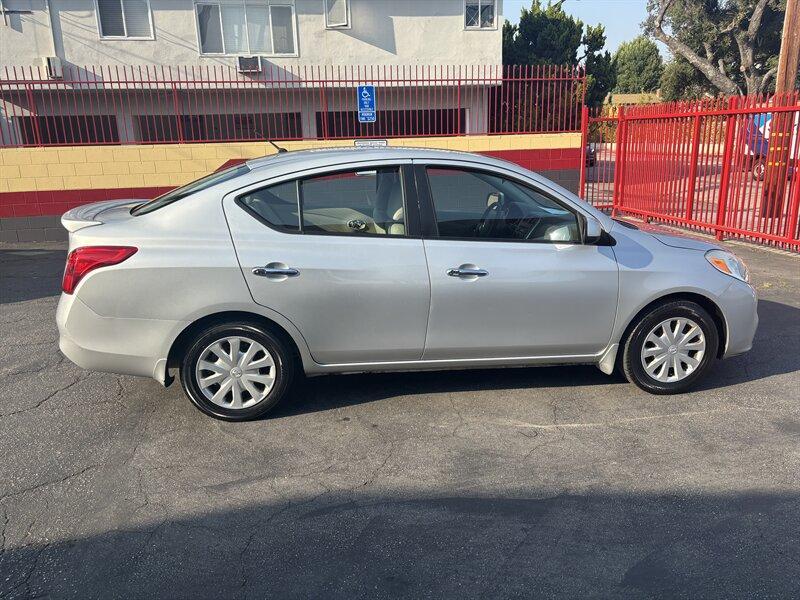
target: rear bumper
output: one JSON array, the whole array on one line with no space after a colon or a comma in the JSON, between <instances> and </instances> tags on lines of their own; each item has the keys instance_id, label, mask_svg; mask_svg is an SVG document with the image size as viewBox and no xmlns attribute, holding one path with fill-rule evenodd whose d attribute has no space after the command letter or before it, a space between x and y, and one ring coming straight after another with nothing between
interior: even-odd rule
<instances>
[{"instance_id":1,"label":"rear bumper","mask_svg":"<svg viewBox=\"0 0 800 600\"><path fill-rule=\"evenodd\" d=\"M132 319L105 317L97 314L76 296L62 294L57 311L57 322L59 333L59 349L70 361L85 369L129 375L152 377L163 384L167 352L173 331L181 329L182 322L142 319Z\"/></svg>"}]
</instances>

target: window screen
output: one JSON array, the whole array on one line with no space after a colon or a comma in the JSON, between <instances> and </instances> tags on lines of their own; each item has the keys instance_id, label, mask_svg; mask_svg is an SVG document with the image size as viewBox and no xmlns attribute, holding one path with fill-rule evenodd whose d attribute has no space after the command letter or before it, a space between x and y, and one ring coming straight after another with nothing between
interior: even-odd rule
<instances>
[{"instance_id":1,"label":"window screen","mask_svg":"<svg viewBox=\"0 0 800 600\"><path fill-rule=\"evenodd\" d=\"M147 0L96 0L97 4L100 28L100 36L105 37L126 37L135 38L152 36L149 4Z\"/></svg>"},{"instance_id":2,"label":"window screen","mask_svg":"<svg viewBox=\"0 0 800 600\"><path fill-rule=\"evenodd\" d=\"M200 50L204 54L222 54L241 55L264 54L295 54L294 7L290 4L278 4L264 0L257 3L211 3L203 2L196 5Z\"/></svg>"},{"instance_id":3,"label":"window screen","mask_svg":"<svg viewBox=\"0 0 800 600\"><path fill-rule=\"evenodd\" d=\"M219 5L198 5L197 8L201 53L223 53L222 30Z\"/></svg>"},{"instance_id":4,"label":"window screen","mask_svg":"<svg viewBox=\"0 0 800 600\"><path fill-rule=\"evenodd\" d=\"M272 28L273 46L273 52L276 54L291 54L295 52L294 44L293 25L293 9L289 6L270 6Z\"/></svg>"},{"instance_id":5,"label":"window screen","mask_svg":"<svg viewBox=\"0 0 800 600\"><path fill-rule=\"evenodd\" d=\"M325 15L327 27L345 27L349 25L348 12L348 0L325 0L325 5L326 13Z\"/></svg>"},{"instance_id":6,"label":"window screen","mask_svg":"<svg viewBox=\"0 0 800 600\"><path fill-rule=\"evenodd\" d=\"M493 29L495 26L495 0L465 0L465 28L488 28Z\"/></svg>"},{"instance_id":7,"label":"window screen","mask_svg":"<svg viewBox=\"0 0 800 600\"><path fill-rule=\"evenodd\" d=\"M150 37L152 33L150 25L150 19L149 8L147 0L123 0L123 14L126 27L126 35L129 37Z\"/></svg>"}]
</instances>

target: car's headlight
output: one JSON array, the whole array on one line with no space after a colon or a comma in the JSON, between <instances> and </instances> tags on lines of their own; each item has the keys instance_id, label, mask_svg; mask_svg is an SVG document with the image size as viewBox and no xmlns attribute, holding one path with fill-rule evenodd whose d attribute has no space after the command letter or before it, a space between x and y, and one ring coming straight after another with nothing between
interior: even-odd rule
<instances>
[{"instance_id":1,"label":"car's headlight","mask_svg":"<svg viewBox=\"0 0 800 600\"><path fill-rule=\"evenodd\" d=\"M749 272L744 262L731 252L720 250L709 250L705 255L707 261L715 268L719 271L745 282L749 282Z\"/></svg>"}]
</instances>

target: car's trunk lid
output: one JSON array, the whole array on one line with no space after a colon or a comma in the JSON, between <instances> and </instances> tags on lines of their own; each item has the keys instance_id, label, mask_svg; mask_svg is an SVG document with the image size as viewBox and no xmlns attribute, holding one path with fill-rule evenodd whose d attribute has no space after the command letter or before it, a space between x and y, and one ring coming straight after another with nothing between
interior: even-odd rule
<instances>
[{"instance_id":1,"label":"car's trunk lid","mask_svg":"<svg viewBox=\"0 0 800 600\"><path fill-rule=\"evenodd\" d=\"M114 221L119 221L131 218L130 210L146 200L122 199L97 202L76 207L65 213L61 218L62 225L70 232L74 232L84 228Z\"/></svg>"}]
</instances>

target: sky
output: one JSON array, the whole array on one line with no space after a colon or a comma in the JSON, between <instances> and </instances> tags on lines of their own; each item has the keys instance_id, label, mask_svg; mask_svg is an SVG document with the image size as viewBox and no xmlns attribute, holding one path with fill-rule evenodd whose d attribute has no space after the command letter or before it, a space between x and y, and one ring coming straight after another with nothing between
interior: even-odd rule
<instances>
[{"instance_id":1,"label":"sky","mask_svg":"<svg viewBox=\"0 0 800 600\"><path fill-rule=\"evenodd\" d=\"M647 0L566 0L563 5L565 12L579 18L585 23L593 25L600 23L604 25L607 38L606 47L613 53L622 42L630 40L642 33L640 23L646 19L646 8ZM503 0L503 12L505 17L513 23L518 23L520 12L522 7L530 8L531 0Z\"/></svg>"}]
</instances>

